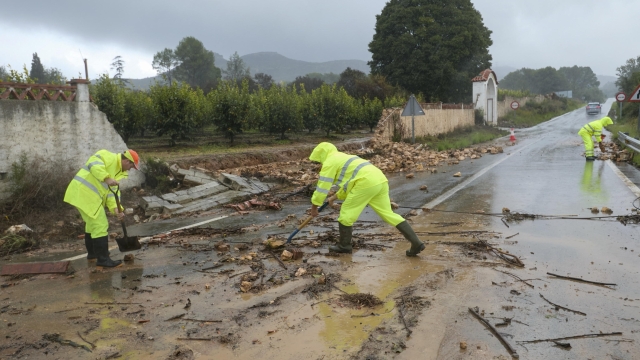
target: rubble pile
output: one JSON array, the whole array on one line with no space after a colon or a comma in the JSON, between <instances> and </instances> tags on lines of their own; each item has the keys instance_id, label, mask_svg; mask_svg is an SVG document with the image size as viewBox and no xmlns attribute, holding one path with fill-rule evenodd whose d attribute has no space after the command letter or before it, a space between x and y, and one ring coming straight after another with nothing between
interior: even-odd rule
<instances>
[{"instance_id":1,"label":"rubble pile","mask_svg":"<svg viewBox=\"0 0 640 360\"><path fill-rule=\"evenodd\" d=\"M620 148L617 143L611 142L603 142L606 152L604 153L599 153L598 160L612 160L618 162L625 162L630 160L631 155L627 149L620 150Z\"/></svg>"}]
</instances>

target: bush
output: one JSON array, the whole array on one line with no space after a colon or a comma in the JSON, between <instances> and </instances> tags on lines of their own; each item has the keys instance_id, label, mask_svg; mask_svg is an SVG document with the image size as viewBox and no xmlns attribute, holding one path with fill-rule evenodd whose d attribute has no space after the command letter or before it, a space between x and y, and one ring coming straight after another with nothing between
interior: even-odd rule
<instances>
[{"instance_id":1,"label":"bush","mask_svg":"<svg viewBox=\"0 0 640 360\"><path fill-rule=\"evenodd\" d=\"M174 186L176 181L171 176L171 172L167 164L159 159L147 158L144 165L143 170L145 177L145 185L156 193L165 193L170 191Z\"/></svg>"},{"instance_id":2,"label":"bush","mask_svg":"<svg viewBox=\"0 0 640 360\"><path fill-rule=\"evenodd\" d=\"M474 119L475 125L484 125L485 121L484 116L484 110L482 109L476 109L474 112Z\"/></svg>"},{"instance_id":3,"label":"bush","mask_svg":"<svg viewBox=\"0 0 640 360\"><path fill-rule=\"evenodd\" d=\"M12 163L11 171L9 175L10 191L10 196L8 200L8 215L13 215L21 217L26 216L32 212L60 209L64 204L64 196L67 187L77 169L73 169L70 164L59 161L50 162L46 163L40 159L36 158L29 160L25 154L22 154L17 162Z\"/></svg>"}]
</instances>

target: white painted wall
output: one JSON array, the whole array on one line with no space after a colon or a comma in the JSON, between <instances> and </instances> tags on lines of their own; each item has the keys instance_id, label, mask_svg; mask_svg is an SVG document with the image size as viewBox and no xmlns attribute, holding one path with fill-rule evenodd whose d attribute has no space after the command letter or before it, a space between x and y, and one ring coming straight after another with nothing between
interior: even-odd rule
<instances>
[{"instance_id":1,"label":"white painted wall","mask_svg":"<svg viewBox=\"0 0 640 360\"><path fill-rule=\"evenodd\" d=\"M21 154L25 153L29 159L39 158L43 160L66 160L79 169L93 153L101 149L106 149L113 152L121 152L127 149L127 146L108 120L105 114L98 110L94 104L87 101L63 102L20 100L0 100L0 198L6 197L7 180L3 173L9 173L12 163L18 160ZM122 182L122 189L140 185L144 180L143 174L135 170L131 170L129 179ZM78 84L78 95L80 100L88 100L88 92L86 84Z\"/></svg>"},{"instance_id":2,"label":"white painted wall","mask_svg":"<svg viewBox=\"0 0 640 360\"><path fill-rule=\"evenodd\" d=\"M498 89L497 82L492 72L488 80L484 82L481 81L473 82L473 101L475 108L483 110L486 123L490 125L497 125L498 117ZM488 106L492 106L492 111L488 111ZM490 103L489 99L494 99ZM488 117L492 114L491 118Z\"/></svg>"}]
</instances>

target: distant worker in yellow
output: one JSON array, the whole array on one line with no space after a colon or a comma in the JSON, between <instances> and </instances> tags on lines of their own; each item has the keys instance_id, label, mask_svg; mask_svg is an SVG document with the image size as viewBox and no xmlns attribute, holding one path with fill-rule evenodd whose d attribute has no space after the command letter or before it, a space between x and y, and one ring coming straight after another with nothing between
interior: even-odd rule
<instances>
[{"instance_id":1,"label":"distant worker in yellow","mask_svg":"<svg viewBox=\"0 0 640 360\"><path fill-rule=\"evenodd\" d=\"M424 244L417 236L407 221L391 209L388 181L382 171L367 161L357 156L339 152L333 144L327 142L323 142L316 146L308 159L322 164L316 189L312 197L312 206L310 214L314 217L318 215L318 207L322 205L334 184L338 186L337 198L344 201L341 207L339 218L339 245L328 247L331 251L343 253L352 253L352 226L368 204L384 221L398 229L411 244L411 248L405 252L407 256L415 256L425 248Z\"/></svg>"},{"instance_id":2,"label":"distant worker in yellow","mask_svg":"<svg viewBox=\"0 0 640 360\"><path fill-rule=\"evenodd\" d=\"M105 150L99 150L87 160L85 166L80 169L68 186L65 194L64 201L76 207L85 223L85 245L88 253L86 258L90 261L97 260L96 266L109 267L116 267L123 264L120 260L114 261L109 257L108 240L108 229L109 225L106 215L105 206L122 220L124 215L116 205L115 196L121 196L119 191L114 195L108 188L119 185L118 181L128 177L128 171L133 168L139 171L139 158L137 153L131 149L121 153L115 153Z\"/></svg>"},{"instance_id":3,"label":"distant worker in yellow","mask_svg":"<svg viewBox=\"0 0 640 360\"><path fill-rule=\"evenodd\" d=\"M604 117L604 118L597 120L591 122L582 127L578 133L582 138L584 143L585 149L585 155L586 161L593 161L597 158L594 155L594 146L593 142L592 137L595 137L601 151L605 152L604 144L602 142L602 137L601 137L603 128L609 125L614 124L610 117Z\"/></svg>"}]
</instances>

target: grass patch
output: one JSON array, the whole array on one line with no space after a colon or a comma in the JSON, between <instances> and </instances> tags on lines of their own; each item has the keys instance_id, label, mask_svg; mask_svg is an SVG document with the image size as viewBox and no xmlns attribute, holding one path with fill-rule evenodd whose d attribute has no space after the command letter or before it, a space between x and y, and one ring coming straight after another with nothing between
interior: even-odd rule
<instances>
[{"instance_id":1,"label":"grass patch","mask_svg":"<svg viewBox=\"0 0 640 360\"><path fill-rule=\"evenodd\" d=\"M473 145L490 141L509 134L507 131L501 130L491 126L476 125L476 126L456 130L450 133L424 137L416 138L416 142L428 145L431 149L441 151L453 149L459 149L466 148Z\"/></svg>"},{"instance_id":2,"label":"grass patch","mask_svg":"<svg viewBox=\"0 0 640 360\"><path fill-rule=\"evenodd\" d=\"M546 99L542 102L538 103L533 102L529 102L515 111L511 111L505 116L498 119L499 126L520 128L527 127L531 127L551 119L558 116L577 109L585 105L577 100L562 98L555 99Z\"/></svg>"},{"instance_id":3,"label":"grass patch","mask_svg":"<svg viewBox=\"0 0 640 360\"><path fill-rule=\"evenodd\" d=\"M0 256L6 256L6 255L28 249L37 244L34 241L15 234L6 234L1 236L0 237Z\"/></svg>"}]
</instances>

